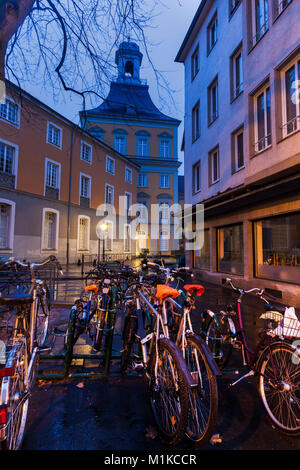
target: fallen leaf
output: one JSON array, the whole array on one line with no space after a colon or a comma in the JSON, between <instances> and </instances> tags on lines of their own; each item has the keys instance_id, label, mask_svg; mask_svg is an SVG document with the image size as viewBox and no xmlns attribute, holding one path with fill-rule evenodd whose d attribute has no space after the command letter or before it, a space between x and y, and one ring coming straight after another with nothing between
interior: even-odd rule
<instances>
[{"instance_id":1,"label":"fallen leaf","mask_svg":"<svg viewBox=\"0 0 300 470\"><path fill-rule=\"evenodd\" d=\"M150 426L146 428L145 438L146 436L146 438L155 439L157 437L158 433L156 429L154 427Z\"/></svg>"},{"instance_id":2,"label":"fallen leaf","mask_svg":"<svg viewBox=\"0 0 300 470\"><path fill-rule=\"evenodd\" d=\"M215 434L211 437L210 442L213 445L222 443L222 439L220 435L221 434Z\"/></svg>"}]
</instances>

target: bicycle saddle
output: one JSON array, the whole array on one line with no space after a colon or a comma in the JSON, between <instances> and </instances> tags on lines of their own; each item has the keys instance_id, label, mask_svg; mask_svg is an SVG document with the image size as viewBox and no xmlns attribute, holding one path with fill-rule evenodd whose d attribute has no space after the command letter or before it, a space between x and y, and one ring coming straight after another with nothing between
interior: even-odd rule
<instances>
[{"instance_id":1,"label":"bicycle saddle","mask_svg":"<svg viewBox=\"0 0 300 470\"><path fill-rule=\"evenodd\" d=\"M187 284L189 285L184 285L184 289L188 292L192 293L196 293L197 296L201 296L205 291L205 289L202 285L194 284Z\"/></svg>"},{"instance_id":2,"label":"bicycle saddle","mask_svg":"<svg viewBox=\"0 0 300 470\"><path fill-rule=\"evenodd\" d=\"M96 294L98 293L98 289L97 285L93 284L92 285L86 286L84 290L87 292L88 291L92 291Z\"/></svg>"},{"instance_id":3,"label":"bicycle saddle","mask_svg":"<svg viewBox=\"0 0 300 470\"><path fill-rule=\"evenodd\" d=\"M180 292L179 291L175 289L162 284L158 284L157 287L156 294L156 298L162 300L168 297L175 298L179 296L180 294Z\"/></svg>"},{"instance_id":4,"label":"bicycle saddle","mask_svg":"<svg viewBox=\"0 0 300 470\"><path fill-rule=\"evenodd\" d=\"M4 294L0 292L0 304L10 305L25 304L30 303L34 300L33 299L31 294L26 294L24 291L23 287L21 287L11 295L7 294Z\"/></svg>"}]
</instances>

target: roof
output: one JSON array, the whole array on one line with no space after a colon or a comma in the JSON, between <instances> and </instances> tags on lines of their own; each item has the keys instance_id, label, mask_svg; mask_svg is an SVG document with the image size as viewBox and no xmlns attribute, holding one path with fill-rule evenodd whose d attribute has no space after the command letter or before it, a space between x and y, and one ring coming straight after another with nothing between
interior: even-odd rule
<instances>
[{"instance_id":1,"label":"roof","mask_svg":"<svg viewBox=\"0 0 300 470\"><path fill-rule=\"evenodd\" d=\"M175 59L175 62L184 62L184 60L182 57L182 55L189 39L200 16L204 8L208 1L209 0L202 0L197 10L189 28L178 52Z\"/></svg>"},{"instance_id":2,"label":"roof","mask_svg":"<svg viewBox=\"0 0 300 470\"><path fill-rule=\"evenodd\" d=\"M99 107L89 110L80 112L86 116L96 116L107 117L111 116L118 117L125 117L139 119L164 121L179 125L180 121L164 114L155 106L150 96L148 85L128 83L111 82L110 91L107 97Z\"/></svg>"}]
</instances>

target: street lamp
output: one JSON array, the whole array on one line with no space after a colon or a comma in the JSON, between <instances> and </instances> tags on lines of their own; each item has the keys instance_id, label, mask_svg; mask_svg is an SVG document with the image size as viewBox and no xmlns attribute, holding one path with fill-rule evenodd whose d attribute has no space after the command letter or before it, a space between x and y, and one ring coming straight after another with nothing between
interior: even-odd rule
<instances>
[{"instance_id":1,"label":"street lamp","mask_svg":"<svg viewBox=\"0 0 300 470\"><path fill-rule=\"evenodd\" d=\"M108 227L107 223L103 222L100 226L100 229L103 235L103 240L102 257L102 261L104 261L105 257L105 238L104 234L107 232L108 228Z\"/></svg>"}]
</instances>

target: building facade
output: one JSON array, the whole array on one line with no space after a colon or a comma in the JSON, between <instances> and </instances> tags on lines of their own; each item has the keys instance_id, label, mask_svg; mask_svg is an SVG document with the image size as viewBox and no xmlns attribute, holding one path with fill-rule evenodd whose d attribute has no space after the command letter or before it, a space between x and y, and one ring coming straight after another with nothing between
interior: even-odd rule
<instances>
[{"instance_id":1,"label":"building facade","mask_svg":"<svg viewBox=\"0 0 300 470\"><path fill-rule=\"evenodd\" d=\"M81 113L81 119L82 127L99 139L107 143L140 167L137 176L137 201L139 209L137 212L140 218L140 223L137 228L137 252L147 249L152 253L161 253L166 254L178 249L178 241L174 235L173 224L170 210L174 204L179 204L178 187L178 169L180 165L178 161L178 141L177 132L180 121L165 115L155 106L151 99L148 86L145 80L140 78L140 69L143 57L136 43L129 41L121 43L116 53L115 60L118 70L118 78L111 83L110 91L106 99L96 108ZM154 205L158 206L158 214L151 214L151 210ZM169 229L169 219L172 225Z\"/></svg>"},{"instance_id":2,"label":"building facade","mask_svg":"<svg viewBox=\"0 0 300 470\"><path fill-rule=\"evenodd\" d=\"M227 274L243 286L267 287L281 291L285 301L299 305L300 241L300 121L300 3L295 0L202 0L176 58L185 65L185 202L192 204L203 203L205 210L204 244L201 250L188 253L190 261L204 278L217 282Z\"/></svg>"},{"instance_id":3,"label":"building facade","mask_svg":"<svg viewBox=\"0 0 300 470\"><path fill-rule=\"evenodd\" d=\"M136 202L136 194L138 165L62 116L27 93L20 90L11 83L7 83L5 103L0 106L0 256L14 256L21 259L38 260L52 254L57 255L61 262L75 263L80 259L82 254L95 256L103 252L103 243L106 252L117 253L135 252L135 241L126 237L126 225L128 218L118 197L131 193L133 202ZM99 224L105 215L103 204L114 203L117 218L115 239L111 242L106 233L101 233Z\"/></svg>"}]
</instances>

